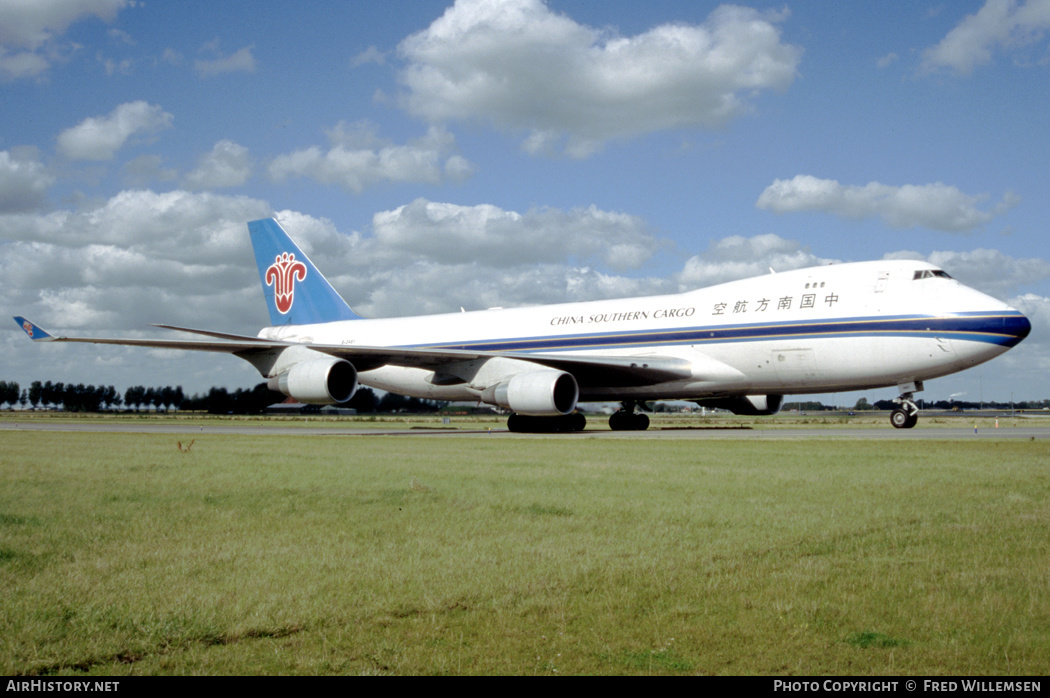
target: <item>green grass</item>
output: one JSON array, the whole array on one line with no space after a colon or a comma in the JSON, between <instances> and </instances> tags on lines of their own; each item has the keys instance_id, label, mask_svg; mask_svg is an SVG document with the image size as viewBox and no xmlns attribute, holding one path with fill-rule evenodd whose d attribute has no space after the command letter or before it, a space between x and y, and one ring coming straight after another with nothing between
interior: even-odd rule
<instances>
[{"instance_id":1,"label":"green grass","mask_svg":"<svg viewBox=\"0 0 1050 698\"><path fill-rule=\"evenodd\" d=\"M199 435L187 454L175 448L180 436L0 432L0 674L370 674L466 674L1046 674L1050 669L1050 443L1043 441L752 441L555 438L246 436Z\"/></svg>"}]
</instances>

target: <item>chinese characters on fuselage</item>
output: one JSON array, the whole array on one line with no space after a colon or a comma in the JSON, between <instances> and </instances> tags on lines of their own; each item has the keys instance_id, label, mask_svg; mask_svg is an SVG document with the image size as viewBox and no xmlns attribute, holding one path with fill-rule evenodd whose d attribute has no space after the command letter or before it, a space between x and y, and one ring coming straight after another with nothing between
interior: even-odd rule
<instances>
[{"instance_id":1,"label":"chinese characters on fuselage","mask_svg":"<svg viewBox=\"0 0 1050 698\"><path fill-rule=\"evenodd\" d=\"M825 307L832 307L840 300L838 295L833 292L828 292L822 299L818 299L818 294L808 293L797 296L787 295L774 299L764 297L756 300L737 300L732 303L722 302L715 303L712 308L711 315L741 314L751 312L760 313L768 311L772 308L776 311L787 311L797 307L799 309L809 309L816 308L820 302Z\"/></svg>"}]
</instances>

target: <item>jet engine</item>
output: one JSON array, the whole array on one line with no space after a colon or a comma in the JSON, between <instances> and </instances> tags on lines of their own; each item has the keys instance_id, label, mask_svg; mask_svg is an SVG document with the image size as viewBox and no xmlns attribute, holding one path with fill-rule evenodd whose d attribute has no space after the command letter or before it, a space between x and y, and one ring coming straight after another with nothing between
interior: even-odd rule
<instances>
[{"instance_id":1,"label":"jet engine","mask_svg":"<svg viewBox=\"0 0 1050 698\"><path fill-rule=\"evenodd\" d=\"M736 415L755 416L766 416L776 414L780 409L783 403L784 395L748 395L697 400L697 404L706 407L726 409Z\"/></svg>"},{"instance_id":2,"label":"jet engine","mask_svg":"<svg viewBox=\"0 0 1050 698\"><path fill-rule=\"evenodd\" d=\"M482 393L482 401L508 408L519 414L541 416L569 415L575 408L579 397L579 390L575 378L569 373L552 369L521 372L508 380L485 389Z\"/></svg>"},{"instance_id":3,"label":"jet engine","mask_svg":"<svg viewBox=\"0 0 1050 698\"><path fill-rule=\"evenodd\" d=\"M357 372L354 366L346 360L334 358L313 359L296 363L290 369L267 381L269 388L280 392L306 404L334 404L346 402L354 395L358 386Z\"/></svg>"}]
</instances>

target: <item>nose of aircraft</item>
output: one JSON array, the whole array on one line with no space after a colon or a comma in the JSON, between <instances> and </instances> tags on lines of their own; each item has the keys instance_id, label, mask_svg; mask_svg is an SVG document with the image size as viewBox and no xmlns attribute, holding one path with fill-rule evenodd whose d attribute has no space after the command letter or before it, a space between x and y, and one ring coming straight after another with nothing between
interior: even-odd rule
<instances>
[{"instance_id":1,"label":"nose of aircraft","mask_svg":"<svg viewBox=\"0 0 1050 698\"><path fill-rule=\"evenodd\" d=\"M1010 340L1005 345L1011 347L1019 343L1028 336L1031 330L1031 324L1028 318L1019 311L1015 311L1017 315L1011 315L1003 317L1003 333L1010 336Z\"/></svg>"},{"instance_id":2,"label":"nose of aircraft","mask_svg":"<svg viewBox=\"0 0 1050 698\"><path fill-rule=\"evenodd\" d=\"M981 307L983 311L978 311L982 318L983 331L988 333L987 341L1006 349L1014 347L1027 337L1031 331L1031 322L1021 311L1003 301L978 291L977 295L965 301L973 308Z\"/></svg>"}]
</instances>

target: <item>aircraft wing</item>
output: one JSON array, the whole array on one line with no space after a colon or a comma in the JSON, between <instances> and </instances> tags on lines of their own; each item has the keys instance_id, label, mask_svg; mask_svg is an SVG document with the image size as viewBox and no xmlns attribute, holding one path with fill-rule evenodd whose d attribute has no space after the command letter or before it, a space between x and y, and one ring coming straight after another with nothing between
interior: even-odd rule
<instances>
[{"instance_id":1,"label":"aircraft wing","mask_svg":"<svg viewBox=\"0 0 1050 698\"><path fill-rule=\"evenodd\" d=\"M566 371L572 374L581 386L597 386L620 387L646 385L689 378L693 375L691 363L683 359L664 357L598 356L505 352L492 352L445 349L312 344L308 347L317 351L348 360L360 371L391 365L439 371L451 364L497 357L512 358ZM162 324L157 327L218 338L237 343L266 342L269 348L276 346L289 346L293 343Z\"/></svg>"},{"instance_id":2,"label":"aircraft wing","mask_svg":"<svg viewBox=\"0 0 1050 698\"><path fill-rule=\"evenodd\" d=\"M315 351L348 360L361 372L387 365L442 371L452 364L499 357L526 361L571 373L581 387L595 386L610 387L639 386L689 378L693 375L690 361L670 357L599 356L506 352L492 352L420 347L386 347L316 344L304 344ZM214 338L214 340L146 339L54 336L23 317L14 317L16 321L32 340L42 342L72 342L225 353L241 356L302 344L298 343L168 325L155 326Z\"/></svg>"}]
</instances>

